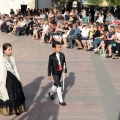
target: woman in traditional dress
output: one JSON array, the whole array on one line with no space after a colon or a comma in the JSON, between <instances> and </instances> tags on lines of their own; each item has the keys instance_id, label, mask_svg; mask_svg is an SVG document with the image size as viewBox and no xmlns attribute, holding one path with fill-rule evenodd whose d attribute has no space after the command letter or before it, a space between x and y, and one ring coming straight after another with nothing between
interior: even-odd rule
<instances>
[{"instance_id":1,"label":"woman in traditional dress","mask_svg":"<svg viewBox=\"0 0 120 120\"><path fill-rule=\"evenodd\" d=\"M20 82L20 76L18 71L16 65L14 58L12 55L12 45L9 43L5 43L0 49L0 114L5 115L10 115L14 114L19 115L23 112L25 111L25 99L24 94L22 88L22 86Z\"/></svg>"}]
</instances>

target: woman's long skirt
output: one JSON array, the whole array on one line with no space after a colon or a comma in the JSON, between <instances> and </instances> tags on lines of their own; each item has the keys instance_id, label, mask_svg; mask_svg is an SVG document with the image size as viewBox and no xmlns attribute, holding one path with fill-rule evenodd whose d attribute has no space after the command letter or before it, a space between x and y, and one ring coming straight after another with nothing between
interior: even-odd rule
<instances>
[{"instance_id":1,"label":"woman's long skirt","mask_svg":"<svg viewBox=\"0 0 120 120\"><path fill-rule=\"evenodd\" d=\"M4 101L0 99L0 114L5 115L19 114L25 111L25 97L23 92L21 83L20 82L15 75L14 75L10 72L8 70L7 74L6 85L7 92L8 92L9 99L10 100Z\"/></svg>"}]
</instances>

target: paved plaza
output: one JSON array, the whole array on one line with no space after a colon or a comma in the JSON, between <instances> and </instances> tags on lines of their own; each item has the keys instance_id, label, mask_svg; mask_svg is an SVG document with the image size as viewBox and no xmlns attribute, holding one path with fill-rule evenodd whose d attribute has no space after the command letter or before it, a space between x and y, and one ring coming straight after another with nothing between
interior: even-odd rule
<instances>
[{"instance_id":1,"label":"paved plaza","mask_svg":"<svg viewBox=\"0 0 120 120\"><path fill-rule=\"evenodd\" d=\"M60 106L58 103L58 97L53 101L48 97L48 93L49 89L52 85L53 80L49 81L47 78L47 71L48 57L53 51L50 44L48 45L41 43L36 40L32 40L30 36L22 36L18 37L4 33L0 33L0 45L6 42L10 42L13 46L13 53L17 63L18 68L22 78L21 80L26 98L26 103L27 111L19 116L11 115L13 116L4 116L0 115L0 120L120 120L119 116L120 108L120 60L107 59L98 55L93 54L93 52L86 52L82 50L70 49L71 50L62 47L62 51L66 54L66 58L68 70L67 76L65 80L65 89L63 93L67 106Z\"/></svg>"}]
</instances>

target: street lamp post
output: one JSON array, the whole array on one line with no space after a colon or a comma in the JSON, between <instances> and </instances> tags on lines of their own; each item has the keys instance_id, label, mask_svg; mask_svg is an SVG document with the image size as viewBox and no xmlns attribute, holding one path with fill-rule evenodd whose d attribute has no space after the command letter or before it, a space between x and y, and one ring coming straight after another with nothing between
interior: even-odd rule
<instances>
[{"instance_id":1,"label":"street lamp post","mask_svg":"<svg viewBox=\"0 0 120 120\"><path fill-rule=\"evenodd\" d=\"M38 0L35 0L35 8L37 11L38 7Z\"/></svg>"}]
</instances>

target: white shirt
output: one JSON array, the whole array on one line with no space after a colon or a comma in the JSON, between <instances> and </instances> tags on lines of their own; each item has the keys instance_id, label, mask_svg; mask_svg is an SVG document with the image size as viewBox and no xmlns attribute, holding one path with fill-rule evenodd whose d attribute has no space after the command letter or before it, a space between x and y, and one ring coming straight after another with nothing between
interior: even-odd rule
<instances>
[{"instance_id":1,"label":"white shirt","mask_svg":"<svg viewBox=\"0 0 120 120\"><path fill-rule=\"evenodd\" d=\"M116 35L118 39L119 41L120 39L120 33L116 31Z\"/></svg>"},{"instance_id":2,"label":"white shirt","mask_svg":"<svg viewBox=\"0 0 120 120\"><path fill-rule=\"evenodd\" d=\"M85 18L86 16L86 11L83 11L82 14L82 18Z\"/></svg>"},{"instance_id":3,"label":"white shirt","mask_svg":"<svg viewBox=\"0 0 120 120\"><path fill-rule=\"evenodd\" d=\"M40 15L40 19L45 19L46 18L45 14L41 14L43 15Z\"/></svg>"},{"instance_id":4,"label":"white shirt","mask_svg":"<svg viewBox=\"0 0 120 120\"><path fill-rule=\"evenodd\" d=\"M46 32L48 30L49 26L50 25L43 25L43 32Z\"/></svg>"},{"instance_id":5,"label":"white shirt","mask_svg":"<svg viewBox=\"0 0 120 120\"><path fill-rule=\"evenodd\" d=\"M9 71L16 76L14 69L14 68L11 61L9 60L8 62L8 60L4 58L6 69L8 71Z\"/></svg>"},{"instance_id":6,"label":"white shirt","mask_svg":"<svg viewBox=\"0 0 120 120\"><path fill-rule=\"evenodd\" d=\"M93 16L97 16L99 12L97 9L95 12L95 15Z\"/></svg>"},{"instance_id":7,"label":"white shirt","mask_svg":"<svg viewBox=\"0 0 120 120\"><path fill-rule=\"evenodd\" d=\"M63 15L64 18L66 14L66 11Z\"/></svg>"},{"instance_id":8,"label":"white shirt","mask_svg":"<svg viewBox=\"0 0 120 120\"><path fill-rule=\"evenodd\" d=\"M85 29L86 28L82 28L82 33L80 34L84 37L88 37L90 29L89 28Z\"/></svg>"},{"instance_id":9,"label":"white shirt","mask_svg":"<svg viewBox=\"0 0 120 120\"><path fill-rule=\"evenodd\" d=\"M56 56L58 60L58 63L61 64L60 59L60 54L58 53L56 53Z\"/></svg>"},{"instance_id":10,"label":"white shirt","mask_svg":"<svg viewBox=\"0 0 120 120\"><path fill-rule=\"evenodd\" d=\"M96 21L96 22L103 23L103 16L99 17L98 18Z\"/></svg>"},{"instance_id":11,"label":"white shirt","mask_svg":"<svg viewBox=\"0 0 120 120\"><path fill-rule=\"evenodd\" d=\"M1 19L0 21L0 26L4 23Z\"/></svg>"}]
</instances>

